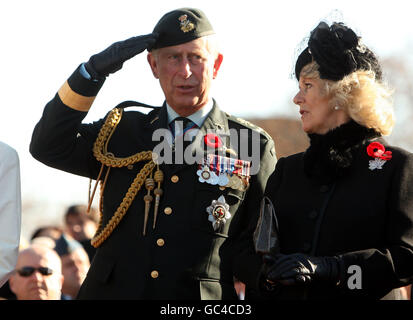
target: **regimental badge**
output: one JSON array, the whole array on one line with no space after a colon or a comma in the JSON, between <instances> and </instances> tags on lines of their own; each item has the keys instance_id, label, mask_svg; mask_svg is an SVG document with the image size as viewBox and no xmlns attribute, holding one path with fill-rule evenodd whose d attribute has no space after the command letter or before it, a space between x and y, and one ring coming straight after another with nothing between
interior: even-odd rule
<instances>
[{"instance_id":1,"label":"regimental badge","mask_svg":"<svg viewBox=\"0 0 413 320\"><path fill-rule=\"evenodd\" d=\"M217 199L219 200L213 200L210 206L206 208L206 210L209 215L208 219L212 224L215 231L219 232L228 219L231 218L231 214L229 210L229 205L227 204L225 199L223 195L222 195Z\"/></svg>"},{"instance_id":2,"label":"regimental badge","mask_svg":"<svg viewBox=\"0 0 413 320\"><path fill-rule=\"evenodd\" d=\"M189 20L188 21L188 17L185 13L184 15L182 15L178 18L180 22L180 29L185 33L186 33L195 29L195 25Z\"/></svg>"}]
</instances>

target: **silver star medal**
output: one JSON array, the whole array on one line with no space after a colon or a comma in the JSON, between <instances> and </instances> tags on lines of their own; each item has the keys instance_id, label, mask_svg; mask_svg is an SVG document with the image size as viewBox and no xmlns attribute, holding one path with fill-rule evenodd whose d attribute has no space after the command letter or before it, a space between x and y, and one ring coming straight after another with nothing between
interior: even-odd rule
<instances>
[{"instance_id":1,"label":"silver star medal","mask_svg":"<svg viewBox=\"0 0 413 320\"><path fill-rule=\"evenodd\" d=\"M372 170L378 169L382 169L383 166L386 162L387 161L379 158L375 158L374 160L369 160L369 169Z\"/></svg>"},{"instance_id":2,"label":"silver star medal","mask_svg":"<svg viewBox=\"0 0 413 320\"><path fill-rule=\"evenodd\" d=\"M208 220L213 223L212 224L215 231L216 231L220 230L225 223L226 223L227 219L231 218L231 214L229 210L229 205L227 204L223 195L222 195L217 199L219 200L213 200L210 206L206 208L206 210L209 215Z\"/></svg>"}]
</instances>

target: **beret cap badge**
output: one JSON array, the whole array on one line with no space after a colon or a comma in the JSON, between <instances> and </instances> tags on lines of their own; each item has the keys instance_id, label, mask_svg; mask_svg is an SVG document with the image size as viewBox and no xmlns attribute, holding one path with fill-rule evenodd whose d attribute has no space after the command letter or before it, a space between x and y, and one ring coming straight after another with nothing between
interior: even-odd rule
<instances>
[{"instance_id":1,"label":"beret cap badge","mask_svg":"<svg viewBox=\"0 0 413 320\"><path fill-rule=\"evenodd\" d=\"M192 31L194 28L195 30L195 25L189 20L187 15L185 14L183 15L182 15L178 18L180 22L180 29L185 33Z\"/></svg>"},{"instance_id":2,"label":"beret cap badge","mask_svg":"<svg viewBox=\"0 0 413 320\"><path fill-rule=\"evenodd\" d=\"M159 35L155 43L148 51L161 48L183 44L205 36L211 35L215 33L207 17L201 10L194 8L180 8L167 13L160 19L153 30L153 33Z\"/></svg>"}]
</instances>

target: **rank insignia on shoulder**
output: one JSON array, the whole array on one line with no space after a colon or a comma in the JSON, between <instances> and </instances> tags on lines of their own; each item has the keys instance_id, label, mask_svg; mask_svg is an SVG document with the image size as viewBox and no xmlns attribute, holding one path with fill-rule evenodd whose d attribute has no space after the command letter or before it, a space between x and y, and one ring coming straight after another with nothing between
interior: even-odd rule
<instances>
[{"instance_id":1,"label":"rank insignia on shoulder","mask_svg":"<svg viewBox=\"0 0 413 320\"><path fill-rule=\"evenodd\" d=\"M231 214L229 210L229 205L227 204L225 199L223 195L222 195L217 199L219 200L212 200L211 204L210 206L206 208L206 210L209 215L208 219L212 224L215 231L219 232L228 219L231 218Z\"/></svg>"},{"instance_id":2,"label":"rank insignia on shoulder","mask_svg":"<svg viewBox=\"0 0 413 320\"><path fill-rule=\"evenodd\" d=\"M198 169L197 174L201 183L208 183L212 185L218 185L222 187L228 187L239 190L245 191L249 184L251 162L212 154L208 154L203 160Z\"/></svg>"}]
</instances>

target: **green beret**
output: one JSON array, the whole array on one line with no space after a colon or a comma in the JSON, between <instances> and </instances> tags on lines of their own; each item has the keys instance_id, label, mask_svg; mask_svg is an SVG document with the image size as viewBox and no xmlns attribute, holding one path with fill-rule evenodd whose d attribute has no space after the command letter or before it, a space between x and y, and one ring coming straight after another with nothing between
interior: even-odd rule
<instances>
[{"instance_id":1,"label":"green beret","mask_svg":"<svg viewBox=\"0 0 413 320\"><path fill-rule=\"evenodd\" d=\"M192 8L181 8L167 13L162 17L154 28L153 33L158 33L158 38L151 50L171 46L182 44L204 36L210 35L215 33L209 21L206 16L201 10Z\"/></svg>"}]
</instances>

